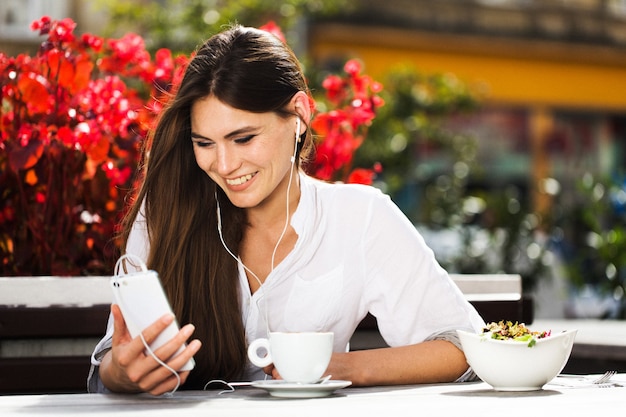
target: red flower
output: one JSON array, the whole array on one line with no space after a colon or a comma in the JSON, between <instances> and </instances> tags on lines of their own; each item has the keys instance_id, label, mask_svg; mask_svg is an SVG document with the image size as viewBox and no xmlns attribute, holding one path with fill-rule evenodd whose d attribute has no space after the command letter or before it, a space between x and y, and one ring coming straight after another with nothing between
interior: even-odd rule
<instances>
[{"instance_id":1,"label":"red flower","mask_svg":"<svg viewBox=\"0 0 626 417\"><path fill-rule=\"evenodd\" d=\"M101 166L104 172L109 179L112 187L117 187L126 184L132 175L132 171L130 167L126 166L119 168L114 165L112 161L110 161Z\"/></svg>"},{"instance_id":2,"label":"red flower","mask_svg":"<svg viewBox=\"0 0 626 417\"><path fill-rule=\"evenodd\" d=\"M89 48L96 52L100 52L102 49L104 42L102 38L91 34L83 34L82 37L82 41L85 47Z\"/></svg>"},{"instance_id":3,"label":"red flower","mask_svg":"<svg viewBox=\"0 0 626 417\"><path fill-rule=\"evenodd\" d=\"M43 16L38 20L36 20L32 22L30 26L31 30L35 31L39 31L39 35L44 35L48 34L51 24L51 20L49 16Z\"/></svg>"},{"instance_id":4,"label":"red flower","mask_svg":"<svg viewBox=\"0 0 626 417\"><path fill-rule=\"evenodd\" d=\"M151 83L154 78L151 72L152 65L149 53L145 49L145 44L142 38L138 35L130 32L119 39L110 39L107 43L107 55L101 58L99 66L100 70L112 74L118 74L130 77L140 77L143 81Z\"/></svg>"},{"instance_id":5,"label":"red flower","mask_svg":"<svg viewBox=\"0 0 626 417\"><path fill-rule=\"evenodd\" d=\"M52 42L73 42L75 38L73 32L76 26L73 20L69 18L65 18L59 21L52 22L49 33L49 40Z\"/></svg>"},{"instance_id":6,"label":"red flower","mask_svg":"<svg viewBox=\"0 0 626 417\"><path fill-rule=\"evenodd\" d=\"M258 29L266 31L276 36L279 39L284 43L286 43L286 39L282 31L278 25L273 21L270 21Z\"/></svg>"},{"instance_id":7,"label":"red flower","mask_svg":"<svg viewBox=\"0 0 626 417\"><path fill-rule=\"evenodd\" d=\"M67 126L61 126L56 133L56 137L64 144L69 147L73 147L75 140L73 131Z\"/></svg>"},{"instance_id":8,"label":"red flower","mask_svg":"<svg viewBox=\"0 0 626 417\"><path fill-rule=\"evenodd\" d=\"M362 143L366 136L367 129L376 115L376 109L385 103L378 95L382 89L382 85L365 75L361 75L362 66L358 60L349 60L344 66L345 76L331 74L324 79L322 86L326 91L325 96L333 109L327 112L316 114L312 123L312 128L321 139L316 147L316 158L308 168L313 175L326 180L338 179L347 182L371 183L375 172L371 170L360 169L350 172L354 154Z\"/></svg>"},{"instance_id":9,"label":"red flower","mask_svg":"<svg viewBox=\"0 0 626 417\"><path fill-rule=\"evenodd\" d=\"M349 60L348 60L344 66L344 71L349 75L353 77L357 77L361 70L361 65L357 60L353 59Z\"/></svg>"},{"instance_id":10,"label":"red flower","mask_svg":"<svg viewBox=\"0 0 626 417\"><path fill-rule=\"evenodd\" d=\"M174 62L171 51L167 49L160 49L156 52L155 59L155 64L154 77L157 79L169 79L174 69Z\"/></svg>"},{"instance_id":11,"label":"red flower","mask_svg":"<svg viewBox=\"0 0 626 417\"><path fill-rule=\"evenodd\" d=\"M356 183L360 184L371 185L375 176L375 172L373 170L361 168L357 168L349 174L348 183Z\"/></svg>"},{"instance_id":12,"label":"red flower","mask_svg":"<svg viewBox=\"0 0 626 417\"><path fill-rule=\"evenodd\" d=\"M347 94L345 90L346 86L343 79L336 75L328 75L322 83L322 87L326 90L326 98L333 103L341 103L345 98Z\"/></svg>"}]
</instances>

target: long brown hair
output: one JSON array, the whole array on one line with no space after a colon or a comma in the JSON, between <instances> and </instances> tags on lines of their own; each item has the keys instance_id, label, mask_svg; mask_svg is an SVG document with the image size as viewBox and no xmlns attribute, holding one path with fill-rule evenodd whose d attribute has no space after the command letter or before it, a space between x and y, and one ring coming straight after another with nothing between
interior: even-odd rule
<instances>
[{"instance_id":1,"label":"long brown hair","mask_svg":"<svg viewBox=\"0 0 626 417\"><path fill-rule=\"evenodd\" d=\"M246 225L245 211L232 205L221 190L197 165L192 147L190 114L192 105L198 100L211 95L234 108L254 112L274 112L284 117L295 114L286 107L297 91L309 92L300 64L290 48L273 35L257 29L235 26L210 38L198 51L189 64L175 96L162 113L156 127L146 143L145 155L146 163L141 173L143 182L122 225L123 253L133 223L142 207L146 217L150 248L147 262L148 267L158 272L177 318L181 325L190 322L197 326L194 335L204 343L195 357L197 365L186 382L185 388L201 388L211 379L232 380L241 377L247 360L244 329L241 317L237 263L224 249L217 234L216 198L219 198L224 240L229 248L237 253ZM307 128L300 154L301 161L306 158L311 149L311 138Z\"/></svg>"}]
</instances>

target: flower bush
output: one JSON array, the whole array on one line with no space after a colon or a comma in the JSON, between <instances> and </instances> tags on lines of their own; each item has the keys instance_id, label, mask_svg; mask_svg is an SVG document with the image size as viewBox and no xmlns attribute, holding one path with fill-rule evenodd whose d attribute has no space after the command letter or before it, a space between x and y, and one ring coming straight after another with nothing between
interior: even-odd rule
<instances>
[{"instance_id":1,"label":"flower bush","mask_svg":"<svg viewBox=\"0 0 626 417\"><path fill-rule=\"evenodd\" d=\"M132 190L137 168L141 164L143 138L180 80L189 57L175 56L168 49L161 49L151 56L140 36L130 33L119 39L106 39L90 34L74 35L75 24L71 19L53 20L44 16L30 26L45 38L35 56L26 54L10 57L0 52L0 182L2 197L0 204L0 275L69 275L110 274L119 248L116 233L128 193ZM375 171L364 169L352 169L352 156L363 140L368 127L382 101L377 95L382 87L362 73L358 63L351 61L346 64L344 76L329 76L324 85L331 110L316 113L312 125L319 138L317 158L307 167L311 174L323 179L371 183ZM271 32L281 34L275 24Z\"/></svg>"},{"instance_id":2,"label":"flower bush","mask_svg":"<svg viewBox=\"0 0 626 417\"><path fill-rule=\"evenodd\" d=\"M317 146L315 158L309 169L314 176L326 180L339 180L345 182L371 184L375 174L381 170L380 164L376 164L372 169L358 168L353 170L352 165L354 155L365 139L368 129L376 115L376 110L385 103L379 94L382 90L382 85L366 75L362 74L362 68L358 60L349 60L344 66L344 72L343 76L332 74L326 77L322 84L326 93L327 107L331 110L317 113L312 122L312 128L322 139Z\"/></svg>"}]
</instances>

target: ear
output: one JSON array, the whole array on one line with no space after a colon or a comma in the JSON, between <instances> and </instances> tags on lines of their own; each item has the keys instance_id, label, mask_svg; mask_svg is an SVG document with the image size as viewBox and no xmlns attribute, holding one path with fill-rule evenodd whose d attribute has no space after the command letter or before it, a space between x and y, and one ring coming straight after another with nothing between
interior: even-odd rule
<instances>
[{"instance_id":1,"label":"ear","mask_svg":"<svg viewBox=\"0 0 626 417\"><path fill-rule=\"evenodd\" d=\"M293 97L291 101L294 111L299 115L303 122L301 126L300 134L304 133L308 127L312 114L310 99L308 95L302 91L298 91Z\"/></svg>"}]
</instances>

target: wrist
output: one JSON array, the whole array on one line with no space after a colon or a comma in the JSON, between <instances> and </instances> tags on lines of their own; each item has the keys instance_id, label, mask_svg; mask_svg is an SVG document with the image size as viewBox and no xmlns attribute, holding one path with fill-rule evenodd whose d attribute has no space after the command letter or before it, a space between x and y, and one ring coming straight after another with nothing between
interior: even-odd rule
<instances>
[{"instance_id":1,"label":"wrist","mask_svg":"<svg viewBox=\"0 0 626 417\"><path fill-rule=\"evenodd\" d=\"M116 367L114 365L112 358L112 352L111 350L104 355L98 368L98 375L103 385L110 391L118 393L136 393L140 391L136 385L130 383L130 381L123 383L121 373L115 371Z\"/></svg>"},{"instance_id":2,"label":"wrist","mask_svg":"<svg viewBox=\"0 0 626 417\"><path fill-rule=\"evenodd\" d=\"M367 361L359 360L360 352L348 352L344 353L334 353L332 358L331 365L328 369L328 373L332 375L332 379L339 380L346 380L351 381L353 386L360 386L367 385L368 366Z\"/></svg>"}]
</instances>

